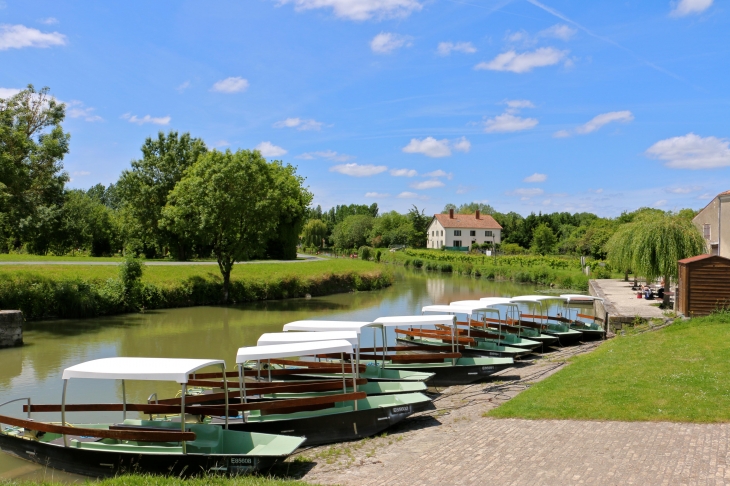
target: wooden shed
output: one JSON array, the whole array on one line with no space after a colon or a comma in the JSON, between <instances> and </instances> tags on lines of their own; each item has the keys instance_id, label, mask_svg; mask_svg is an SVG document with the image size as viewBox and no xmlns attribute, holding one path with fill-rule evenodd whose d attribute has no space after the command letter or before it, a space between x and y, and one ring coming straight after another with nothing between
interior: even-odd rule
<instances>
[{"instance_id":1,"label":"wooden shed","mask_svg":"<svg viewBox=\"0 0 730 486\"><path fill-rule=\"evenodd\" d=\"M677 311L687 317L708 315L716 309L724 307L730 307L730 259L714 255L705 254L678 261L679 273Z\"/></svg>"}]
</instances>

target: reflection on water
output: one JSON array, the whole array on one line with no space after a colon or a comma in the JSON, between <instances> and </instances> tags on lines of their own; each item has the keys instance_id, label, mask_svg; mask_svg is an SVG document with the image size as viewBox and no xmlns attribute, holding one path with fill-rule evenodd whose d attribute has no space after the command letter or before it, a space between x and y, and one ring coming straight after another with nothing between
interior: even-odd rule
<instances>
[{"instance_id":1,"label":"reflection on water","mask_svg":"<svg viewBox=\"0 0 730 486\"><path fill-rule=\"evenodd\" d=\"M25 347L0 350L0 403L11 399L31 396L34 403L60 403L62 387L61 376L63 369L84 361L113 356L210 358L225 359L229 369L234 366L236 350L241 346L254 345L261 333L281 331L284 324L292 321L308 319L347 320L370 320L387 315L418 315L422 306L490 296L506 296L532 293L535 287L507 282L495 282L399 270L396 285L381 291L341 294L317 298L262 302L230 307L208 306L154 311L143 313L82 320L61 320L27 323L24 335ZM121 383L104 380L71 380L68 389L68 403L112 403L121 401ZM161 396L174 394L180 388L174 384L151 382L128 382L127 387L128 402L144 403L150 394L156 392ZM28 473L37 478L50 473L42 468L0 453L0 480L7 477L19 477ZM113 414L97 414L92 418L69 413L69 421L116 421L122 418ZM13 404L0 409L0 414L22 417L21 405ZM58 414L35 414L38 420L59 420ZM371 338L367 332L362 345L368 346Z\"/></svg>"}]
</instances>

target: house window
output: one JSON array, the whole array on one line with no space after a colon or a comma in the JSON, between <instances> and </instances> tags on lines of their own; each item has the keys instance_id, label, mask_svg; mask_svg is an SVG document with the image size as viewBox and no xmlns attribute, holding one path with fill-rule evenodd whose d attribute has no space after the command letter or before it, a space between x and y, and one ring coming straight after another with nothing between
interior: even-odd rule
<instances>
[{"instance_id":1,"label":"house window","mask_svg":"<svg viewBox=\"0 0 730 486\"><path fill-rule=\"evenodd\" d=\"M461 230L454 230L454 236L461 236ZM457 246L461 246L459 245L454 245Z\"/></svg>"},{"instance_id":2,"label":"house window","mask_svg":"<svg viewBox=\"0 0 730 486\"><path fill-rule=\"evenodd\" d=\"M460 247L462 246L461 242L462 244L461 240L454 240L453 245L456 247Z\"/></svg>"},{"instance_id":3,"label":"house window","mask_svg":"<svg viewBox=\"0 0 730 486\"><path fill-rule=\"evenodd\" d=\"M710 224L704 224L703 227L703 233L704 239L709 240L711 236L710 229Z\"/></svg>"},{"instance_id":4,"label":"house window","mask_svg":"<svg viewBox=\"0 0 730 486\"><path fill-rule=\"evenodd\" d=\"M470 230L470 236L476 236L476 231L474 230Z\"/></svg>"},{"instance_id":5,"label":"house window","mask_svg":"<svg viewBox=\"0 0 730 486\"><path fill-rule=\"evenodd\" d=\"M493 232L490 230L486 231L485 232L485 237L489 237L493 236Z\"/></svg>"},{"instance_id":6,"label":"house window","mask_svg":"<svg viewBox=\"0 0 730 486\"><path fill-rule=\"evenodd\" d=\"M441 230L441 232L440 236L443 236L443 230Z\"/></svg>"}]
</instances>

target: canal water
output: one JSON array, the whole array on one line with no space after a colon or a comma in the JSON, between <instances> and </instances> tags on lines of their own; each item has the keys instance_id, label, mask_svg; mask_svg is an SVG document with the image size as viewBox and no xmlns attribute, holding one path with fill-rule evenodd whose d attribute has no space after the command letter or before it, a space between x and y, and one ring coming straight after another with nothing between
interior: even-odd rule
<instances>
[{"instance_id":1,"label":"canal water","mask_svg":"<svg viewBox=\"0 0 730 486\"><path fill-rule=\"evenodd\" d=\"M60 403L62 388L61 376L64 369L84 361L115 356L225 359L228 370L234 368L236 351L239 347L254 345L262 332L280 332L285 323L309 319L366 321L385 316L421 314L421 306L492 296L514 296L534 293L537 287L531 284L525 285L398 269L396 283L385 290L332 295L324 297L261 302L237 306L210 306L160 310L92 319L40 321L27 323L24 334L25 346L0 350L0 403L16 398L31 397L34 403ZM68 382L67 403L121 403L121 383L116 381L79 379ZM0 453L0 479L41 479L72 480L76 478ZM144 404L153 392L164 398L175 395L180 385L163 383L129 381L126 386L127 402ZM69 414L67 421L78 423L120 421L120 414ZM24 418L20 403L1 407L0 414ZM33 414L36 420L60 421L59 414ZM373 337L366 332L362 346L371 345Z\"/></svg>"}]
</instances>

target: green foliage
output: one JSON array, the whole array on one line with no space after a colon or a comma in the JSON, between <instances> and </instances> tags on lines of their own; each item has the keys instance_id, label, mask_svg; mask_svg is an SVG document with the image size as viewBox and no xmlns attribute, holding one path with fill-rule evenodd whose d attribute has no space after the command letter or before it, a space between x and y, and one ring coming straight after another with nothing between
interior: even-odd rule
<instances>
[{"instance_id":1,"label":"green foliage","mask_svg":"<svg viewBox=\"0 0 730 486\"><path fill-rule=\"evenodd\" d=\"M514 243L502 243L500 246L500 250L507 255L516 255L527 254L527 249L523 248L518 244Z\"/></svg>"},{"instance_id":2,"label":"green foliage","mask_svg":"<svg viewBox=\"0 0 730 486\"><path fill-rule=\"evenodd\" d=\"M361 246L358 250L358 255L361 260L369 261L371 258L373 253L373 249L371 247L365 246Z\"/></svg>"},{"instance_id":3,"label":"green foliage","mask_svg":"<svg viewBox=\"0 0 730 486\"><path fill-rule=\"evenodd\" d=\"M309 247L323 247L323 242L327 236L327 226L321 219L310 219L303 226L301 237L303 244Z\"/></svg>"},{"instance_id":4,"label":"green foliage","mask_svg":"<svg viewBox=\"0 0 730 486\"><path fill-rule=\"evenodd\" d=\"M420 213L418 207L414 205L408 212L408 217L411 223L413 230L411 237L408 242L409 246L416 248L424 248L427 246L428 236L428 228L433 217L425 215L425 209L421 209Z\"/></svg>"},{"instance_id":5,"label":"green foliage","mask_svg":"<svg viewBox=\"0 0 730 486\"><path fill-rule=\"evenodd\" d=\"M532 248L534 252L540 255L546 255L552 253L557 240L551 228L547 224L543 223L533 230Z\"/></svg>"},{"instance_id":6,"label":"green foliage","mask_svg":"<svg viewBox=\"0 0 730 486\"><path fill-rule=\"evenodd\" d=\"M423 266L423 260L417 258L412 260L412 264L414 268L422 268Z\"/></svg>"},{"instance_id":7,"label":"green foliage","mask_svg":"<svg viewBox=\"0 0 730 486\"><path fill-rule=\"evenodd\" d=\"M471 203L464 203L457 207L456 205L452 204L446 204L441 214L448 214L451 209L454 209L455 213L460 214L475 214L476 210L478 210L483 214L487 214L491 215L496 212L492 206L484 203L473 202Z\"/></svg>"},{"instance_id":8,"label":"green foliage","mask_svg":"<svg viewBox=\"0 0 730 486\"><path fill-rule=\"evenodd\" d=\"M376 262L380 262L381 260L382 253L380 249L377 249L375 253L375 258Z\"/></svg>"},{"instance_id":9,"label":"green foliage","mask_svg":"<svg viewBox=\"0 0 730 486\"><path fill-rule=\"evenodd\" d=\"M395 211L382 214L373 220L373 225L368 238L371 245L377 247L388 247L392 245L406 245L413 240L414 227L412 221L407 215L402 215Z\"/></svg>"},{"instance_id":10,"label":"green foliage","mask_svg":"<svg viewBox=\"0 0 730 486\"><path fill-rule=\"evenodd\" d=\"M332 233L331 240L335 247L342 249L356 248L365 245L372 229L374 224L375 218L369 215L352 215L347 217L340 223L336 225Z\"/></svg>"}]
</instances>

